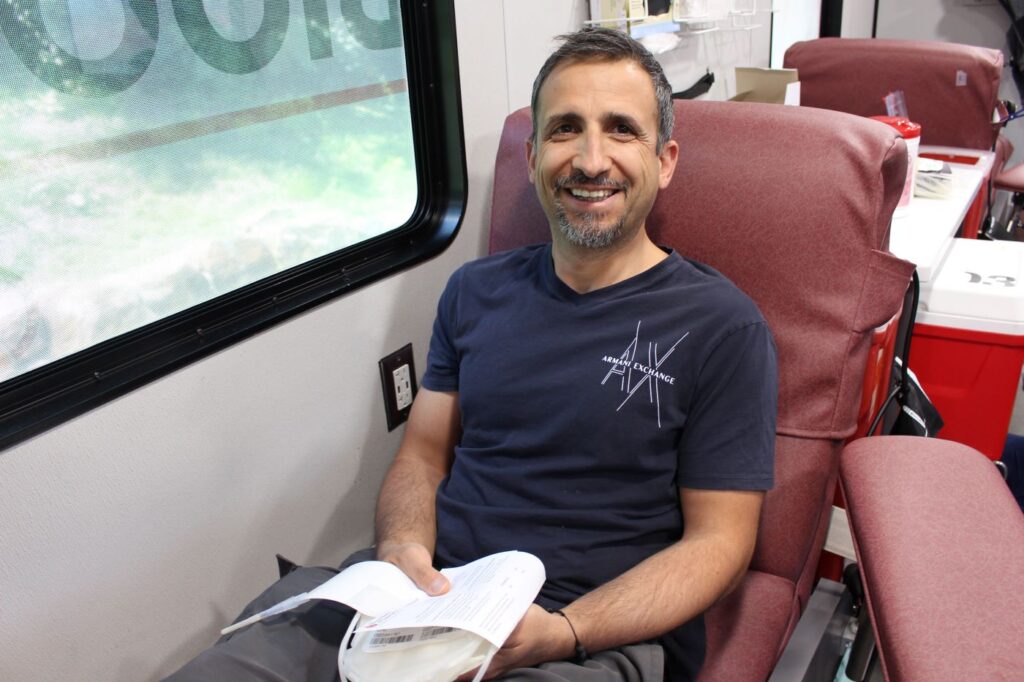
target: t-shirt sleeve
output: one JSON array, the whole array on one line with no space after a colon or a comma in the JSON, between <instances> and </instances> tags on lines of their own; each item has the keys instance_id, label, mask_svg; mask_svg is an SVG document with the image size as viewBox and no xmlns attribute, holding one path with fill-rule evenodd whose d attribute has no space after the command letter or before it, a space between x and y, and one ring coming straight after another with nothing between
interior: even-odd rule
<instances>
[{"instance_id":1,"label":"t-shirt sleeve","mask_svg":"<svg viewBox=\"0 0 1024 682\"><path fill-rule=\"evenodd\" d=\"M458 270L451 276L439 301L428 352L427 367L421 382L423 386L429 390L444 392L459 391L459 355L456 344L458 290L462 271Z\"/></svg>"},{"instance_id":2,"label":"t-shirt sleeve","mask_svg":"<svg viewBox=\"0 0 1024 682\"><path fill-rule=\"evenodd\" d=\"M762 321L743 325L727 333L712 350L701 368L680 441L677 482L679 486L703 489L766 490L772 488L774 473L774 449L777 408L777 363L775 347L766 323Z\"/></svg>"}]
</instances>

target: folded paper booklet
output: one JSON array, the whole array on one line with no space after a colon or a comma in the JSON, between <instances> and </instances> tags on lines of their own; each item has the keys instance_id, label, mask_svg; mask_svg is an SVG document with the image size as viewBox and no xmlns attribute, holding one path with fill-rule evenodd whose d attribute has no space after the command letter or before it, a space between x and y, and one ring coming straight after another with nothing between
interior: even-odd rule
<instances>
[{"instance_id":1,"label":"folded paper booklet","mask_svg":"<svg viewBox=\"0 0 1024 682\"><path fill-rule=\"evenodd\" d=\"M481 678L494 653L499 649L533 602L546 578L542 562L530 553L511 551L485 557L464 566L442 570L452 587L445 595L431 597L417 588L403 572L391 563L372 561L355 564L309 592L297 595L221 631L225 634L255 622L276 615L314 599L326 599L347 605L357 612L339 650L339 670L342 679L357 682L403 680L409 682L447 682L479 666Z\"/></svg>"},{"instance_id":2,"label":"folded paper booklet","mask_svg":"<svg viewBox=\"0 0 1024 682\"><path fill-rule=\"evenodd\" d=\"M940 199L948 198L952 194L953 188L953 174L950 165L942 161L925 158L918 158L917 163L914 196L923 198Z\"/></svg>"}]
</instances>

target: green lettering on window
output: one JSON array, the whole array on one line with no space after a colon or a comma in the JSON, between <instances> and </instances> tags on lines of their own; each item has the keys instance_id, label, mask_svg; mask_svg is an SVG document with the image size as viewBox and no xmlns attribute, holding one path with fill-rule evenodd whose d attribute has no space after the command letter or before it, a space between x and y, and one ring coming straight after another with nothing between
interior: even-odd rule
<instances>
[{"instance_id":1,"label":"green lettering on window","mask_svg":"<svg viewBox=\"0 0 1024 682\"><path fill-rule=\"evenodd\" d=\"M388 0L388 20L378 20L368 17L363 6L362 0L340 0L341 12L348 26L349 30L359 43L368 49L381 50L398 47L402 45L402 32L398 4L399 0Z\"/></svg>"},{"instance_id":2,"label":"green lettering on window","mask_svg":"<svg viewBox=\"0 0 1024 682\"><path fill-rule=\"evenodd\" d=\"M305 15L310 58L314 60L333 56L333 51L331 42L330 23L326 0L303 0Z\"/></svg>"},{"instance_id":3,"label":"green lettering on window","mask_svg":"<svg viewBox=\"0 0 1024 682\"><path fill-rule=\"evenodd\" d=\"M251 38L240 41L231 40L221 35L213 26L207 14L202 0L172 0L175 17L184 37L197 55L212 67L226 73L243 74L255 72L267 65L281 48L288 28L289 18L289 0L264 0L263 17L260 27Z\"/></svg>"},{"instance_id":4,"label":"green lettering on window","mask_svg":"<svg viewBox=\"0 0 1024 682\"><path fill-rule=\"evenodd\" d=\"M153 57L159 33L159 23L155 4L150 0L121 0L125 11L125 30L120 44L112 54L102 59L83 60L61 48L53 39L45 25L40 9L39 0L6 0L0 3L0 26L12 50L23 64L37 77L52 88L68 94L96 97L101 97L124 91L144 75Z\"/></svg>"}]
</instances>

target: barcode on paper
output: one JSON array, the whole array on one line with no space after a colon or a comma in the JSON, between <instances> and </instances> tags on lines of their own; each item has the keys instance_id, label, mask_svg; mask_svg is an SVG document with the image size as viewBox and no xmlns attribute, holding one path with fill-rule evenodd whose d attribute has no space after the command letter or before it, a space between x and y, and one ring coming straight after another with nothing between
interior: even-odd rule
<instances>
[{"instance_id":1,"label":"barcode on paper","mask_svg":"<svg viewBox=\"0 0 1024 682\"><path fill-rule=\"evenodd\" d=\"M462 633L462 631L451 627L426 627L422 628L407 628L381 631L373 633L370 637L365 640L362 646L363 650L369 652L377 652L385 650L396 649L417 645L442 639L447 639Z\"/></svg>"},{"instance_id":2,"label":"barcode on paper","mask_svg":"<svg viewBox=\"0 0 1024 682\"><path fill-rule=\"evenodd\" d=\"M424 629L423 639L432 639L448 633L453 632L456 628L446 627L435 627L433 628L428 628Z\"/></svg>"},{"instance_id":3,"label":"barcode on paper","mask_svg":"<svg viewBox=\"0 0 1024 682\"><path fill-rule=\"evenodd\" d=\"M374 636L374 646L384 646L393 644L397 644L409 642L414 639L414 635L410 634L402 635L388 635L382 636L379 634Z\"/></svg>"}]
</instances>

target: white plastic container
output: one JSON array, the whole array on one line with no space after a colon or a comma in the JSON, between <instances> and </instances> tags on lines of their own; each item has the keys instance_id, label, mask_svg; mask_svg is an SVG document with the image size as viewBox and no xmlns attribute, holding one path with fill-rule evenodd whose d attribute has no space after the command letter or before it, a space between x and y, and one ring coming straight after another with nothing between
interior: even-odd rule
<instances>
[{"instance_id":1,"label":"white plastic container","mask_svg":"<svg viewBox=\"0 0 1024 682\"><path fill-rule=\"evenodd\" d=\"M1024 242L955 239L947 258L931 281L922 285L920 302L908 361L946 424L937 436L970 445L993 459L998 459L1002 453L1015 400L1020 390L1021 369L1024 364Z\"/></svg>"},{"instance_id":2,"label":"white plastic container","mask_svg":"<svg viewBox=\"0 0 1024 682\"><path fill-rule=\"evenodd\" d=\"M910 203L913 196L916 177L916 162L920 145L921 133L921 126L903 117L895 116L874 116L870 118L887 124L899 131L906 144L908 156L907 176L896 210L902 212Z\"/></svg>"},{"instance_id":3,"label":"white plastic container","mask_svg":"<svg viewBox=\"0 0 1024 682\"><path fill-rule=\"evenodd\" d=\"M917 322L927 324L1024 337L1024 242L1004 241L990 241L957 238L954 242L938 271L931 281L922 284Z\"/></svg>"}]
</instances>

